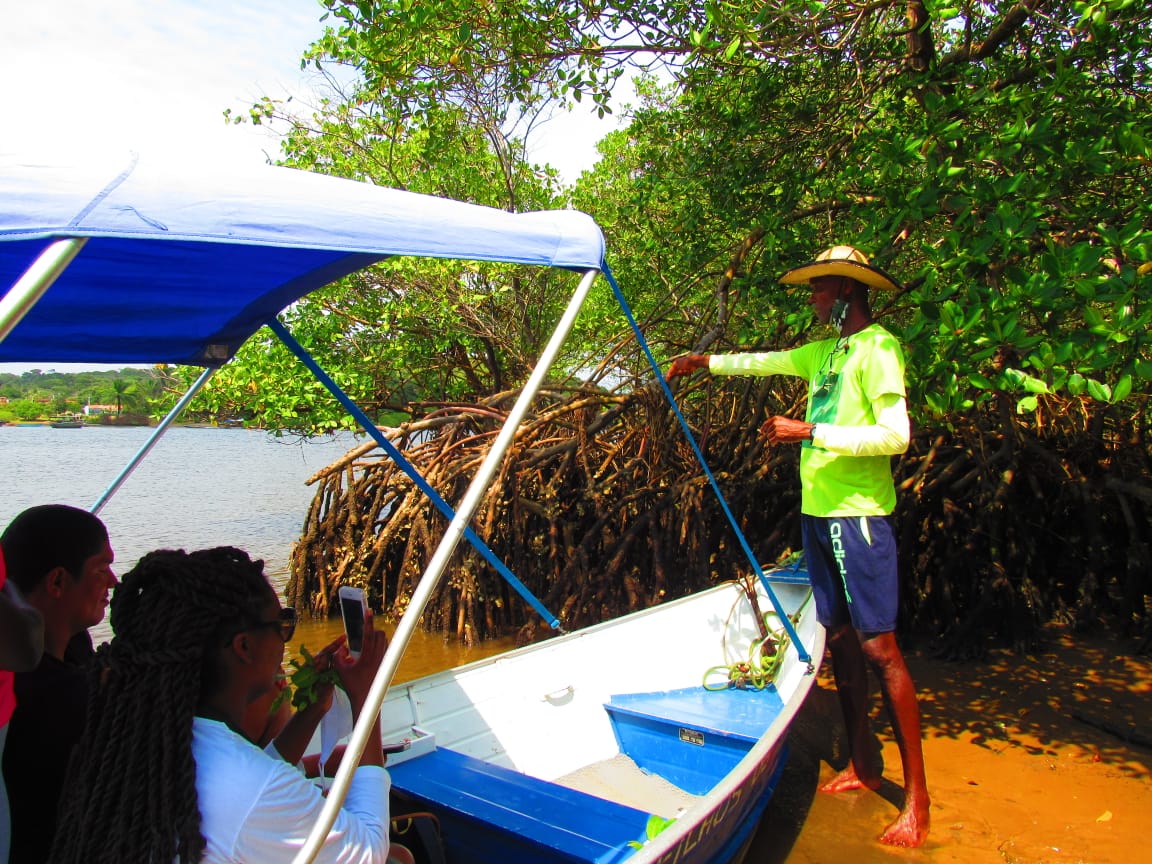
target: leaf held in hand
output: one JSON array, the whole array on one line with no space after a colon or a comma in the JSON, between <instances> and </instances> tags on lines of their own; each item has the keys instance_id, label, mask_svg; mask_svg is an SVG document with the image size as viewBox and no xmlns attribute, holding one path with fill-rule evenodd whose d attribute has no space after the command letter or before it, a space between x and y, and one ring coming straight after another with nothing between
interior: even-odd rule
<instances>
[{"instance_id":1,"label":"leaf held in hand","mask_svg":"<svg viewBox=\"0 0 1152 864\"><path fill-rule=\"evenodd\" d=\"M277 698L273 706L274 711L291 695L292 704L297 710L309 707L319 701L318 688L330 684L335 685L340 682L334 667L330 665L322 671L316 666L316 658L304 646L300 645L301 660L293 658L288 662L291 669L287 676L289 684Z\"/></svg>"}]
</instances>

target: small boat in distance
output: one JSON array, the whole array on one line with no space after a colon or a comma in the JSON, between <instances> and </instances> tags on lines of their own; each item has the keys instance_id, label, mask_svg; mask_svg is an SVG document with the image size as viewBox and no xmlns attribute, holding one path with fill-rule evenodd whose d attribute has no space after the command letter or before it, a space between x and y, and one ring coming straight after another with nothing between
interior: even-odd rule
<instances>
[{"instance_id":1,"label":"small boat in distance","mask_svg":"<svg viewBox=\"0 0 1152 864\"><path fill-rule=\"evenodd\" d=\"M66 412L56 416L51 420L49 425L53 428L64 429L76 429L83 428L84 424L82 415L71 412Z\"/></svg>"}]
</instances>

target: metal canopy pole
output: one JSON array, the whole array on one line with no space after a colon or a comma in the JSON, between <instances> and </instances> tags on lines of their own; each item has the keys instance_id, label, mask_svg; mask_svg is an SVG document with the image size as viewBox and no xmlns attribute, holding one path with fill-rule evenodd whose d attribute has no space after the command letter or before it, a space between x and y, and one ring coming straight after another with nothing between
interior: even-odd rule
<instances>
[{"instance_id":1,"label":"metal canopy pole","mask_svg":"<svg viewBox=\"0 0 1152 864\"><path fill-rule=\"evenodd\" d=\"M174 421L217 370L214 366L205 369L189 389L157 426L143 446L92 506L90 512L97 515L155 445Z\"/></svg>"},{"instance_id":2,"label":"metal canopy pole","mask_svg":"<svg viewBox=\"0 0 1152 864\"><path fill-rule=\"evenodd\" d=\"M380 430L363 411L322 368L278 319L273 318L266 324L341 404L364 430L443 515L449 522L455 515L453 509L419 472L416 468ZM471 528L466 526L463 534L474 548L504 579L553 629L561 629L560 622L493 551Z\"/></svg>"},{"instance_id":3,"label":"metal canopy pole","mask_svg":"<svg viewBox=\"0 0 1152 864\"><path fill-rule=\"evenodd\" d=\"M426 606L466 527L500 467L519 425L526 414L567 336L599 270L591 270L586 272L551 337L534 370L468 488L434 555L419 582L375 677L320 815L301 849L293 860L293 864L310 864L335 821L372 728L377 724L382 704L409 641Z\"/></svg>"},{"instance_id":4,"label":"metal canopy pole","mask_svg":"<svg viewBox=\"0 0 1152 864\"><path fill-rule=\"evenodd\" d=\"M67 267L86 243L88 238L71 238L53 242L38 257L0 301L0 342L4 341L11 332Z\"/></svg>"}]
</instances>

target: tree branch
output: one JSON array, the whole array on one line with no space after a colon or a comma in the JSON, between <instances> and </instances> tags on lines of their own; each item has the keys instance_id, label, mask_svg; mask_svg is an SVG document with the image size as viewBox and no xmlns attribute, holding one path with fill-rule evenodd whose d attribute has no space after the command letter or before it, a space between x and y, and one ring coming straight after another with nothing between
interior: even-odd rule
<instances>
[{"instance_id":1,"label":"tree branch","mask_svg":"<svg viewBox=\"0 0 1152 864\"><path fill-rule=\"evenodd\" d=\"M749 253L762 241L765 233L763 227L757 227L750 232L737 248L716 287L717 309L717 318L716 325L702 337L695 349L695 353L702 353L723 335L729 316L728 298L731 284L740 272L744 261Z\"/></svg>"},{"instance_id":2,"label":"tree branch","mask_svg":"<svg viewBox=\"0 0 1152 864\"><path fill-rule=\"evenodd\" d=\"M967 44L945 56L940 64L941 68L958 63L986 59L1017 33L1035 10L1042 5L1043 0L1022 0L1022 2L1010 8L1000 23L992 29L985 40L974 45Z\"/></svg>"}]
</instances>

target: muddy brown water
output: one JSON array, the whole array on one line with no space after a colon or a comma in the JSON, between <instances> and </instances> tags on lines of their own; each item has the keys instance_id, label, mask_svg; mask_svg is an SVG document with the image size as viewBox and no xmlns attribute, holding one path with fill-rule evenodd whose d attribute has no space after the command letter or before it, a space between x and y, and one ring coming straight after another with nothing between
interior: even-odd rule
<instances>
[{"instance_id":1,"label":"muddy brown water","mask_svg":"<svg viewBox=\"0 0 1152 864\"><path fill-rule=\"evenodd\" d=\"M992 650L985 661L949 662L911 651L907 657L920 696L933 828L925 846L914 850L884 848L875 839L895 816L902 798L899 756L876 692L873 728L886 779L881 791L825 795L816 788L846 764L842 724L827 664L792 728L790 758L774 799L756 831L746 864L888 864L893 861L932 864L1121 864L1152 860L1143 832L1152 813L1152 658L1134 654L1135 645L1073 636L1055 627L1045 633L1043 647L1027 655ZM495 654L513 647L510 640L468 648L418 631L397 673L399 682ZM302 623L292 647L303 641L314 651L341 633L340 622Z\"/></svg>"}]
</instances>

